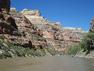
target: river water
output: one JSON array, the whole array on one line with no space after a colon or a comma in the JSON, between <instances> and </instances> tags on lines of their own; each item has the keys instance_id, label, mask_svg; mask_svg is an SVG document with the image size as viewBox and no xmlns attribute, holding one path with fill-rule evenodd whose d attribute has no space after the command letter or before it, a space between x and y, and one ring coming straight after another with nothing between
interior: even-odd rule
<instances>
[{"instance_id":1,"label":"river water","mask_svg":"<svg viewBox=\"0 0 94 71\"><path fill-rule=\"evenodd\" d=\"M43 57L37 58L38 57L34 58L21 58L7 59L0 60L0 71L94 71L94 59L90 59L80 58L68 56L51 56L53 57L49 56L45 56L47 57Z\"/></svg>"}]
</instances>

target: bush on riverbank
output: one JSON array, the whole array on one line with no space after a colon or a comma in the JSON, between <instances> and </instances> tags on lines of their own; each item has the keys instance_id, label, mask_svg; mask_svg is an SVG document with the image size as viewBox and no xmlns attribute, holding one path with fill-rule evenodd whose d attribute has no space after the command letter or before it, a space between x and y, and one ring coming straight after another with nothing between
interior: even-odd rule
<instances>
[{"instance_id":1,"label":"bush on riverbank","mask_svg":"<svg viewBox=\"0 0 94 71\"><path fill-rule=\"evenodd\" d=\"M33 49L35 48L24 47L19 45L15 45L12 43L6 42L2 39L0 39L0 59L5 58L9 58L18 57L22 57L31 56L35 57L35 56L39 57L40 56L44 56L48 54L48 53L53 56L53 55L57 54L56 53L55 49L50 47L51 48L47 47L43 47L42 49L37 47L38 48Z\"/></svg>"},{"instance_id":2,"label":"bush on riverbank","mask_svg":"<svg viewBox=\"0 0 94 71\"><path fill-rule=\"evenodd\" d=\"M78 45L75 45L69 48L67 53L70 55L75 55L81 51L82 49L83 53L89 54L90 52L90 51L94 50L94 33L90 32L86 34L82 40Z\"/></svg>"},{"instance_id":3,"label":"bush on riverbank","mask_svg":"<svg viewBox=\"0 0 94 71\"><path fill-rule=\"evenodd\" d=\"M84 53L85 51L87 55L90 51L94 50L94 33L90 32L86 34L84 38L81 42L80 45L81 43L81 47L84 51Z\"/></svg>"},{"instance_id":4,"label":"bush on riverbank","mask_svg":"<svg viewBox=\"0 0 94 71\"><path fill-rule=\"evenodd\" d=\"M67 54L70 55L75 55L82 50L81 46L82 45L78 44L76 45L75 45L69 48Z\"/></svg>"}]
</instances>

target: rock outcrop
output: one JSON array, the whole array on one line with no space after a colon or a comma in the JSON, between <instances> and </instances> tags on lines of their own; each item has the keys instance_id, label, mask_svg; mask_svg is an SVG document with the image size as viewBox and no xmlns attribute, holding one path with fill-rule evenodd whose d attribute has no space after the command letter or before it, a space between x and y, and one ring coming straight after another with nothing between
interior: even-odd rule
<instances>
[{"instance_id":1,"label":"rock outcrop","mask_svg":"<svg viewBox=\"0 0 94 71\"><path fill-rule=\"evenodd\" d=\"M90 26L91 24L90 28L90 32L94 32L94 17L91 21Z\"/></svg>"},{"instance_id":2,"label":"rock outcrop","mask_svg":"<svg viewBox=\"0 0 94 71\"><path fill-rule=\"evenodd\" d=\"M46 19L44 17L43 19L43 15L42 17L39 11L40 10L31 10L25 9L22 11L20 12L31 22L33 23L31 24L47 24L48 23Z\"/></svg>"},{"instance_id":3,"label":"rock outcrop","mask_svg":"<svg viewBox=\"0 0 94 71\"><path fill-rule=\"evenodd\" d=\"M50 48L50 47L55 49L56 51L65 52L66 49L71 46L75 44L78 44L81 40L83 37L84 32L80 29L74 28L76 29L72 29L68 28L66 30L63 26L62 28L59 22L51 22L46 19L39 14L41 13L37 10L28 10L26 9L20 12L17 12L15 8L11 8L10 11L10 15L1 13L0 16L0 36L3 36L4 37L4 41L11 43L15 45L20 45L26 48L40 48L40 49L48 47Z\"/></svg>"},{"instance_id":4,"label":"rock outcrop","mask_svg":"<svg viewBox=\"0 0 94 71\"><path fill-rule=\"evenodd\" d=\"M5 12L9 13L10 9L10 0L0 0L0 9L1 11L5 11Z\"/></svg>"}]
</instances>

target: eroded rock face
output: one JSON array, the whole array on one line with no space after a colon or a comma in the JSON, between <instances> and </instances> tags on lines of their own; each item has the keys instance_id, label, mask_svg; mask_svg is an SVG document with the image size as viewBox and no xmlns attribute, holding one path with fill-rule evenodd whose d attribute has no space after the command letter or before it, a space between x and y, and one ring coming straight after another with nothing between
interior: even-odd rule
<instances>
[{"instance_id":1,"label":"eroded rock face","mask_svg":"<svg viewBox=\"0 0 94 71\"><path fill-rule=\"evenodd\" d=\"M31 10L25 9L21 11L22 14L28 19L29 19L30 22L32 22L32 24L46 24L47 23L46 19L43 18L43 15L42 17L39 10Z\"/></svg>"},{"instance_id":2,"label":"eroded rock face","mask_svg":"<svg viewBox=\"0 0 94 71\"><path fill-rule=\"evenodd\" d=\"M90 28L90 32L94 32L94 18L92 19L90 24L91 24Z\"/></svg>"},{"instance_id":3,"label":"eroded rock face","mask_svg":"<svg viewBox=\"0 0 94 71\"><path fill-rule=\"evenodd\" d=\"M25 15L31 15L36 16L40 16L40 14L39 10L31 10L25 9L22 11L20 12L23 13Z\"/></svg>"},{"instance_id":4,"label":"eroded rock face","mask_svg":"<svg viewBox=\"0 0 94 71\"><path fill-rule=\"evenodd\" d=\"M8 14L10 10L10 0L0 0L0 7L1 11L4 11L5 10Z\"/></svg>"},{"instance_id":5,"label":"eroded rock face","mask_svg":"<svg viewBox=\"0 0 94 71\"><path fill-rule=\"evenodd\" d=\"M83 31L75 29L69 29L69 28L67 29L61 28L60 24L59 24L56 22L51 22L47 20L43 17L41 15L37 15L33 13L33 15L31 11L29 11L29 14L27 10L26 13L18 12L17 12L15 8L12 8L12 10L10 10L10 15L9 15L5 17L4 14L1 13L1 17L0 19L2 23L3 21L3 25L1 22L0 25L0 32L1 30L0 34L2 35L3 33L4 37L6 37L8 41L14 44L21 44L22 46L22 43L25 47L29 45L32 46L41 48L44 47L52 47L59 51L65 51L65 48L67 48L72 45L76 43L79 43L82 37L83 33ZM11 36L11 34L6 32L6 34L2 32L4 32L4 29L9 30L12 34ZM5 20L5 24L4 22ZM4 20L1 20L2 19ZM33 45L30 45L31 44Z\"/></svg>"}]
</instances>

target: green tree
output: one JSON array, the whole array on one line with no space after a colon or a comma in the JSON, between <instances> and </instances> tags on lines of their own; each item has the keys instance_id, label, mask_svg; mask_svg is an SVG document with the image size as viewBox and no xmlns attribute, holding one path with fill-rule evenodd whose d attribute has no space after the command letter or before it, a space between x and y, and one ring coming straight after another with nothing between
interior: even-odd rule
<instances>
[{"instance_id":1,"label":"green tree","mask_svg":"<svg viewBox=\"0 0 94 71\"><path fill-rule=\"evenodd\" d=\"M94 33L90 32L88 33L87 33L83 39L80 44L81 44L81 46L84 50L85 52L86 50L87 54L92 50L94 50Z\"/></svg>"}]
</instances>

